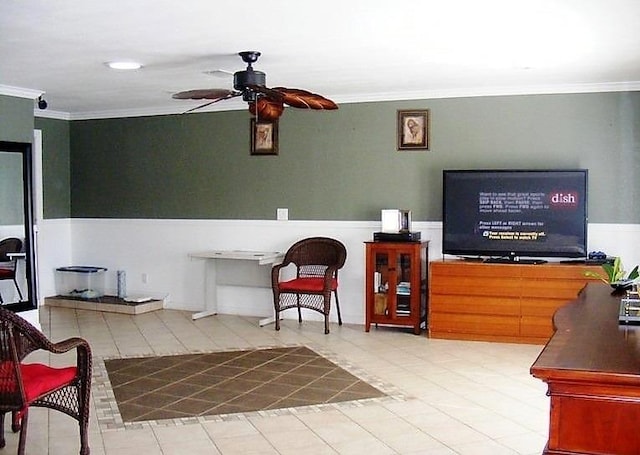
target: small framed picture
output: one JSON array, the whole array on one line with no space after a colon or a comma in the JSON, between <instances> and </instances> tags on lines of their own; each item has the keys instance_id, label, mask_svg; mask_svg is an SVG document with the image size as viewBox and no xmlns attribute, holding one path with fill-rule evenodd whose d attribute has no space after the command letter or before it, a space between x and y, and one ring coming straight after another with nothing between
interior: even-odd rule
<instances>
[{"instance_id":1,"label":"small framed picture","mask_svg":"<svg viewBox=\"0 0 640 455\"><path fill-rule=\"evenodd\" d=\"M278 155L278 121L258 121L254 118L251 118L251 155Z\"/></svg>"},{"instance_id":2,"label":"small framed picture","mask_svg":"<svg viewBox=\"0 0 640 455\"><path fill-rule=\"evenodd\" d=\"M429 110L398 110L397 115L397 146L398 150L429 150L429 129L430 117Z\"/></svg>"}]
</instances>

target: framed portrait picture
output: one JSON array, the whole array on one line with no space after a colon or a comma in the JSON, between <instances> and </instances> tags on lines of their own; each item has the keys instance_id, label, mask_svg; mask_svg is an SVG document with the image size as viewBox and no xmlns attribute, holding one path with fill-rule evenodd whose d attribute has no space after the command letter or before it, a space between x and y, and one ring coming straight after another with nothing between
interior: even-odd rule
<instances>
[{"instance_id":1,"label":"framed portrait picture","mask_svg":"<svg viewBox=\"0 0 640 455\"><path fill-rule=\"evenodd\" d=\"M398 110L397 115L397 146L398 150L429 150L429 129L430 117L429 110Z\"/></svg>"},{"instance_id":2,"label":"framed portrait picture","mask_svg":"<svg viewBox=\"0 0 640 455\"><path fill-rule=\"evenodd\" d=\"M251 132L251 155L278 155L278 121L258 121L254 118L251 118L250 124Z\"/></svg>"}]
</instances>

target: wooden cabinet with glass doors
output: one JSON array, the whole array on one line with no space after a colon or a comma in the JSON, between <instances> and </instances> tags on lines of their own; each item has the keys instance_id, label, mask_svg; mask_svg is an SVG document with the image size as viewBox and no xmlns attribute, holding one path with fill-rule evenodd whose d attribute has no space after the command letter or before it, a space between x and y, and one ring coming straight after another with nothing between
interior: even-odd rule
<instances>
[{"instance_id":1,"label":"wooden cabinet with glass doors","mask_svg":"<svg viewBox=\"0 0 640 455\"><path fill-rule=\"evenodd\" d=\"M412 327L415 334L420 334L422 322L426 319L426 303L428 242L373 242L366 242L366 288L365 292L366 304L366 321L365 330L369 332L371 324Z\"/></svg>"}]
</instances>

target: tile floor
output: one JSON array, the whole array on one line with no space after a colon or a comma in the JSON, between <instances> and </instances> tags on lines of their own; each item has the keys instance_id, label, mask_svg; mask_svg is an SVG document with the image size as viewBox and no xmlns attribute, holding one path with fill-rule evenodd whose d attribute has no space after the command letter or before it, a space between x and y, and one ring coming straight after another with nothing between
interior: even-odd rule
<instances>
[{"instance_id":1,"label":"tile floor","mask_svg":"<svg viewBox=\"0 0 640 455\"><path fill-rule=\"evenodd\" d=\"M529 370L542 346L434 340L395 328L377 328L366 334L361 326L331 324L331 333L324 336L321 322L306 322L301 326L294 320L283 320L281 332L275 332L273 326L257 327L258 318L222 315L191 321L191 313L165 310L134 316L72 309L42 307L40 318L43 330L54 342L74 335L86 338L92 346L94 361L90 439L92 455L144 455L319 454L458 454L463 455L540 454L546 444L549 405L545 384L529 376ZM382 384L385 389L397 392L387 399L371 400L350 405L323 405L318 407L294 408L286 412L235 414L213 418L124 424L118 420L118 411L112 409L113 393L105 376L104 359L123 357L178 354L295 345L307 346L329 357L351 372ZM35 408L30 413L27 455L70 455L79 453L77 423L61 413ZM7 430L7 446L1 453L11 454L16 452L17 436ZM56 365L68 363L72 359L65 354L50 360ZM48 357L41 354L32 360L47 361Z\"/></svg>"}]
</instances>

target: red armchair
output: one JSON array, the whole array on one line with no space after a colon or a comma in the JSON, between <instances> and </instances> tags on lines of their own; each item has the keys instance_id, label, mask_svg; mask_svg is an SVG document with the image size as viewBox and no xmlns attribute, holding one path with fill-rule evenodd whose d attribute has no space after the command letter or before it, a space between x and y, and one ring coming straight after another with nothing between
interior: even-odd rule
<instances>
[{"instance_id":1,"label":"red armchair","mask_svg":"<svg viewBox=\"0 0 640 455\"><path fill-rule=\"evenodd\" d=\"M22 241L17 238L11 237L0 240L0 280L12 280L22 302L23 296L16 280L17 258L10 258L6 253L18 253L22 251ZM1 293L0 295L0 304L4 303Z\"/></svg>"},{"instance_id":2,"label":"red armchair","mask_svg":"<svg viewBox=\"0 0 640 455\"><path fill-rule=\"evenodd\" d=\"M38 330L18 315L4 308L0 308L0 448L5 447L4 423L5 413L12 412L12 428L14 432L20 431L18 451L18 455L24 455L29 407L34 406L50 408L65 413L78 421L80 437L80 455L89 455L88 430L92 358L90 348L87 342L80 338L72 338L53 344ZM64 353L72 349L76 349L76 365L62 368L56 368L37 363L24 363L26 356L36 350L45 350L54 354Z\"/></svg>"},{"instance_id":3,"label":"red armchair","mask_svg":"<svg viewBox=\"0 0 640 455\"><path fill-rule=\"evenodd\" d=\"M331 299L331 293L335 295L336 306L339 325L342 325L338 295L338 270L343 267L346 260L346 248L342 243L334 239L323 237L314 237L301 240L292 245L286 253L283 262L272 268L272 287L274 299L275 315L275 329L280 331L280 311L291 308L297 308L299 324L302 322L301 308L306 308L324 314L325 334L329 334L329 318ZM281 270L291 264L295 265L296 277L290 280L281 281Z\"/></svg>"}]
</instances>

